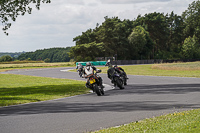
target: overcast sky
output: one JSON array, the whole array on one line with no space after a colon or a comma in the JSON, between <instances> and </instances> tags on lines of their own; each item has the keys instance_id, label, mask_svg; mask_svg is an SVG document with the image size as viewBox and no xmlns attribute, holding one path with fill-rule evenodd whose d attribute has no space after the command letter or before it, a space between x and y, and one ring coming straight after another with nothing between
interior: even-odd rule
<instances>
[{"instance_id":1,"label":"overcast sky","mask_svg":"<svg viewBox=\"0 0 200 133\"><path fill-rule=\"evenodd\" d=\"M58 47L62 47L75 46L75 43L73 42L73 38L81 34L90 28L94 29L97 23L101 24L104 20L104 16L113 17L118 16L121 20L125 19L134 20L139 14L143 15L149 13L158 12L166 14L172 11L176 14L181 15L188 7L194 0L50 0L53 1L49 4L42 4L39 11L35 9L37 8L33 8L32 14L25 14L25 16L19 16L15 22L13 22L11 28L8 30L9 36L6 36L1 29L2 29L2 24L0 24L0 52L18 52L27 51L25 52L34 51L40 49Z\"/></svg>"}]
</instances>

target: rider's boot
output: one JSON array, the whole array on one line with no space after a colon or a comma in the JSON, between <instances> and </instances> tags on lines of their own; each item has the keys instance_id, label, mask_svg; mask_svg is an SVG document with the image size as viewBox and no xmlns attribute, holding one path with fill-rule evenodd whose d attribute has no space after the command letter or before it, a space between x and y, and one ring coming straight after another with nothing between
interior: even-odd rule
<instances>
[{"instance_id":1,"label":"rider's boot","mask_svg":"<svg viewBox=\"0 0 200 133\"><path fill-rule=\"evenodd\" d=\"M93 88L87 83L85 84L86 88L88 88L92 90L94 92Z\"/></svg>"},{"instance_id":2,"label":"rider's boot","mask_svg":"<svg viewBox=\"0 0 200 133\"><path fill-rule=\"evenodd\" d=\"M117 82L114 82L114 86L115 88L117 84L115 83Z\"/></svg>"},{"instance_id":3,"label":"rider's boot","mask_svg":"<svg viewBox=\"0 0 200 133\"><path fill-rule=\"evenodd\" d=\"M101 86L101 89L105 88L102 84Z\"/></svg>"}]
</instances>

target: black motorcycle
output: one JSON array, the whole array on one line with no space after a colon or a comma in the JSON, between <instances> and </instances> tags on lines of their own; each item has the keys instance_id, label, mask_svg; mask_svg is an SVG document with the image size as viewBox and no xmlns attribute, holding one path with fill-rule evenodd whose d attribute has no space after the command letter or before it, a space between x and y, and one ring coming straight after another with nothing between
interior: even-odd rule
<instances>
[{"instance_id":1,"label":"black motorcycle","mask_svg":"<svg viewBox=\"0 0 200 133\"><path fill-rule=\"evenodd\" d=\"M89 83L90 87L93 91L94 92L99 96L104 95L104 90L102 86L99 84L101 84L99 80L97 80L99 79L94 77L98 77L96 73L89 76Z\"/></svg>"},{"instance_id":2,"label":"black motorcycle","mask_svg":"<svg viewBox=\"0 0 200 133\"><path fill-rule=\"evenodd\" d=\"M83 68L78 68L77 72L78 72L80 77L82 77L83 73Z\"/></svg>"},{"instance_id":3,"label":"black motorcycle","mask_svg":"<svg viewBox=\"0 0 200 133\"><path fill-rule=\"evenodd\" d=\"M120 73L120 76L123 80L124 85L127 85L127 79L128 79L125 73Z\"/></svg>"},{"instance_id":4,"label":"black motorcycle","mask_svg":"<svg viewBox=\"0 0 200 133\"><path fill-rule=\"evenodd\" d=\"M116 84L120 89L124 89L124 80L123 76L119 76L121 75L116 71L115 71L113 77L113 81L115 86Z\"/></svg>"}]
</instances>

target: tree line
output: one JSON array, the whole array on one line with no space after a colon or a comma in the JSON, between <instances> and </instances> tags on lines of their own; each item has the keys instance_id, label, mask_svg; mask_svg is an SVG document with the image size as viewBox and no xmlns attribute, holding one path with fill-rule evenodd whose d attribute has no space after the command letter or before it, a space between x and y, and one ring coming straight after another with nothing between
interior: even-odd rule
<instances>
[{"instance_id":1,"label":"tree line","mask_svg":"<svg viewBox=\"0 0 200 133\"><path fill-rule=\"evenodd\" d=\"M145 14L144 16L138 15L135 20L131 20L127 19L121 20L117 17L110 18L106 16L104 22L100 25L98 23L94 29L89 29L73 39L77 46L72 47L69 55L77 61L85 61L94 60L98 57L112 57L117 56L117 59L125 60L152 59L196 59L200 58L200 0L192 2L189 6L188 9L183 12L182 15L176 15L173 11L169 14L159 13L157 12Z\"/></svg>"},{"instance_id":2,"label":"tree line","mask_svg":"<svg viewBox=\"0 0 200 133\"><path fill-rule=\"evenodd\" d=\"M7 55L11 56L13 58L19 58L17 57L23 53L26 53L24 51L22 52L14 52L16 53L8 52L0 52L0 57Z\"/></svg>"},{"instance_id":3,"label":"tree line","mask_svg":"<svg viewBox=\"0 0 200 133\"><path fill-rule=\"evenodd\" d=\"M71 47L67 47L65 48L54 48L39 50L34 51L36 52L27 52L23 54L21 54L18 58L18 60L30 60L37 61L42 60L46 62L69 62L70 60L70 56L69 58L68 52L70 51Z\"/></svg>"}]
</instances>

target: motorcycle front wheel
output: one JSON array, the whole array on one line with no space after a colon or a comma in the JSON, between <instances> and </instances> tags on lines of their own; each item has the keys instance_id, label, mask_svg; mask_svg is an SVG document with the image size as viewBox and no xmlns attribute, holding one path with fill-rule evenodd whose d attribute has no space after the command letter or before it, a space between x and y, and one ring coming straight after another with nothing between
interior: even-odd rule
<instances>
[{"instance_id":1,"label":"motorcycle front wheel","mask_svg":"<svg viewBox=\"0 0 200 133\"><path fill-rule=\"evenodd\" d=\"M100 91L103 96L104 94L104 89L102 88L101 87Z\"/></svg>"},{"instance_id":2,"label":"motorcycle front wheel","mask_svg":"<svg viewBox=\"0 0 200 133\"><path fill-rule=\"evenodd\" d=\"M100 89L99 89L97 84L96 83L94 84L93 85L94 90L98 96L102 96L101 95Z\"/></svg>"}]
</instances>

